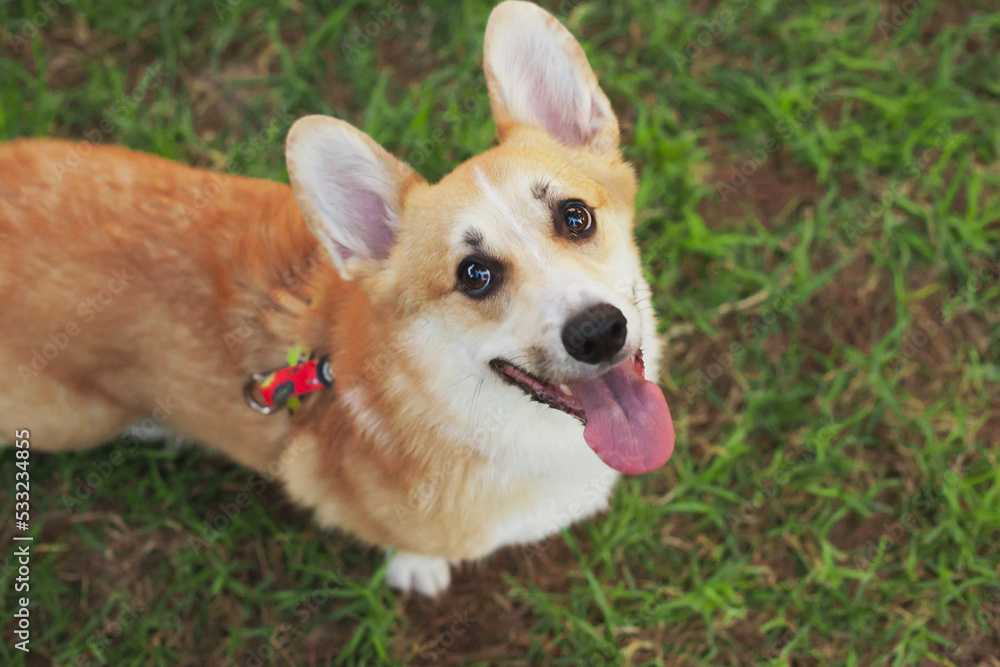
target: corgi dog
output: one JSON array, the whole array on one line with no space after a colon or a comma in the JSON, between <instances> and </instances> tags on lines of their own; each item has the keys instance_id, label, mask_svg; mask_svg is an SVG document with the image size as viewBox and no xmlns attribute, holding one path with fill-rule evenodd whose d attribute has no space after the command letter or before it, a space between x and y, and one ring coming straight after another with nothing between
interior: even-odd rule
<instances>
[{"instance_id":1,"label":"corgi dog","mask_svg":"<svg viewBox=\"0 0 1000 667\"><path fill-rule=\"evenodd\" d=\"M204 444L276 481L324 527L342 530L388 551L387 581L397 589L434 596L449 587L452 565L484 557L505 545L532 543L605 509L618 475L643 473L663 466L674 449L674 429L665 396L656 383L660 353L654 314L632 231L637 178L619 151L619 123L579 44L556 18L531 3L507 0L492 10L485 34L484 69L499 142L432 185L365 134L341 120L320 116L301 117L290 129L285 147L290 186L257 179L215 174L123 148L46 140L17 140L0 145L0 440L28 428L34 452L74 451L112 440L135 424L151 422L177 437Z\"/></svg>"}]
</instances>

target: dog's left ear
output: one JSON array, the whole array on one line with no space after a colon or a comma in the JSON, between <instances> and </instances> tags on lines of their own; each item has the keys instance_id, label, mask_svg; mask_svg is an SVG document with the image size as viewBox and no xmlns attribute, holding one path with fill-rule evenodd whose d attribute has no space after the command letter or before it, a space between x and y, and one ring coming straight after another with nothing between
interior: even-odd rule
<instances>
[{"instance_id":1,"label":"dog's left ear","mask_svg":"<svg viewBox=\"0 0 1000 667\"><path fill-rule=\"evenodd\" d=\"M331 117L314 115L297 120L290 129L286 142L286 159L291 184L296 201L311 230L327 251L341 275L348 281L358 278L387 257L395 241L399 225L403 194L407 186L420 177L407 165L391 155L369 136L345 122Z\"/></svg>"},{"instance_id":2,"label":"dog's left ear","mask_svg":"<svg viewBox=\"0 0 1000 667\"><path fill-rule=\"evenodd\" d=\"M570 33L556 18L534 4L517 0L507 0L496 7L489 17L484 41L484 65L494 118L501 142L514 123L538 126L567 145L603 152L617 148L619 137L618 123L608 99L601 89L581 47Z\"/></svg>"}]
</instances>

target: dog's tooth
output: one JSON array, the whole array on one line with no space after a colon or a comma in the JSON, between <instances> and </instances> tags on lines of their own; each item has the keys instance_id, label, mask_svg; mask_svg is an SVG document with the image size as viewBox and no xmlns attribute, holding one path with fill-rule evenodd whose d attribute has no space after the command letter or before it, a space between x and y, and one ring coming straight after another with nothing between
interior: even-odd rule
<instances>
[{"instance_id":1,"label":"dog's tooth","mask_svg":"<svg viewBox=\"0 0 1000 667\"><path fill-rule=\"evenodd\" d=\"M559 387L564 393L570 396L572 396L572 392L569 386L565 384L560 384Z\"/></svg>"}]
</instances>

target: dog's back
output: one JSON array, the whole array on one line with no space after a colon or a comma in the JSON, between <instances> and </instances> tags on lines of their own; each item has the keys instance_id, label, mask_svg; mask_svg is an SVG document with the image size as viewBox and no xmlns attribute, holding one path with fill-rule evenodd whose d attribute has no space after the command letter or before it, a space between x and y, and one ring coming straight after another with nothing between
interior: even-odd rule
<instances>
[{"instance_id":1,"label":"dog's back","mask_svg":"<svg viewBox=\"0 0 1000 667\"><path fill-rule=\"evenodd\" d=\"M242 404L215 400L219 392L230 393L232 382L247 375L241 360L226 343L228 312L254 306L248 302L284 285L276 267L293 266L314 255L315 243L306 229L287 185L209 172L122 148L48 140L22 140L0 145L0 331L0 433L31 423L38 448L65 449L90 446L119 434L131 423L154 413L157 423L172 427L183 410L186 427L212 434L214 424L240 423L217 413L230 405L243 410ZM274 457L274 451L255 451L250 445L244 462L258 466ZM273 442L273 432L262 438L248 437L248 442ZM204 413L192 412L200 396ZM279 420L266 422L272 430Z\"/></svg>"}]
</instances>

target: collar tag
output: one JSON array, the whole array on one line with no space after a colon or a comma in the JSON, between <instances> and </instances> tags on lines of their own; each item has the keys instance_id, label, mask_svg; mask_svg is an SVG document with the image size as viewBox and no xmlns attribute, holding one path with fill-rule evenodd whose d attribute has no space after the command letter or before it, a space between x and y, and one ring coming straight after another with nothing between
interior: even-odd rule
<instances>
[{"instance_id":1,"label":"collar tag","mask_svg":"<svg viewBox=\"0 0 1000 667\"><path fill-rule=\"evenodd\" d=\"M249 407L262 414L271 414L287 406L291 409L298 408L298 397L332 386L334 380L329 354L317 359L312 359L263 373L253 373L243 387L244 397Z\"/></svg>"}]
</instances>

